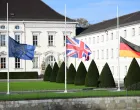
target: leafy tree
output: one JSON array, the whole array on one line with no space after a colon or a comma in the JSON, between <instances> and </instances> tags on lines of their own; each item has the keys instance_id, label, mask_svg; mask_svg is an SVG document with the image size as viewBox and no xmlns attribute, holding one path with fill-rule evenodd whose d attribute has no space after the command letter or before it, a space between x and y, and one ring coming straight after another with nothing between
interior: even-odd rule
<instances>
[{"instance_id":1,"label":"leafy tree","mask_svg":"<svg viewBox=\"0 0 140 110\"><path fill-rule=\"evenodd\" d=\"M126 76L125 77L124 83L126 88L130 88L131 90L131 86L134 84L136 84L140 82L140 69L139 65L134 57L133 59L128 70L128 72ZM134 88L132 89L139 89L136 87Z\"/></svg>"},{"instance_id":2,"label":"leafy tree","mask_svg":"<svg viewBox=\"0 0 140 110\"><path fill-rule=\"evenodd\" d=\"M64 83L65 77L65 63L63 61L58 71L58 73L56 78L56 82L59 83Z\"/></svg>"},{"instance_id":3,"label":"leafy tree","mask_svg":"<svg viewBox=\"0 0 140 110\"><path fill-rule=\"evenodd\" d=\"M92 60L87 73L85 82L85 86L94 87L92 86L97 87L98 85L99 72L95 63L94 60Z\"/></svg>"},{"instance_id":4,"label":"leafy tree","mask_svg":"<svg viewBox=\"0 0 140 110\"><path fill-rule=\"evenodd\" d=\"M51 66L50 65L49 63L45 71L44 78L43 80L45 81L49 81L50 79L51 74L52 70Z\"/></svg>"},{"instance_id":5,"label":"leafy tree","mask_svg":"<svg viewBox=\"0 0 140 110\"><path fill-rule=\"evenodd\" d=\"M85 67L85 66L82 61L81 62L77 70L77 72L75 78L74 84L77 85L84 85L85 83L85 79L87 72L86 68Z\"/></svg>"},{"instance_id":6,"label":"leafy tree","mask_svg":"<svg viewBox=\"0 0 140 110\"><path fill-rule=\"evenodd\" d=\"M112 87L116 87L115 84L115 82L110 69L108 64L106 62L105 66L104 66L102 71L99 77L99 78L98 82L99 80L98 84L99 82L99 87L108 88Z\"/></svg>"},{"instance_id":7,"label":"leafy tree","mask_svg":"<svg viewBox=\"0 0 140 110\"><path fill-rule=\"evenodd\" d=\"M90 25L88 21L84 18L79 18L75 20L78 22L77 27L84 27L84 28L89 26Z\"/></svg>"},{"instance_id":8,"label":"leafy tree","mask_svg":"<svg viewBox=\"0 0 140 110\"><path fill-rule=\"evenodd\" d=\"M75 74L76 76L76 70L73 64L71 62L71 64L67 72L67 83L70 84L74 84Z\"/></svg>"},{"instance_id":9,"label":"leafy tree","mask_svg":"<svg viewBox=\"0 0 140 110\"><path fill-rule=\"evenodd\" d=\"M59 68L57 62L55 62L53 69L51 73L50 80L50 82L56 82L56 79Z\"/></svg>"}]
</instances>

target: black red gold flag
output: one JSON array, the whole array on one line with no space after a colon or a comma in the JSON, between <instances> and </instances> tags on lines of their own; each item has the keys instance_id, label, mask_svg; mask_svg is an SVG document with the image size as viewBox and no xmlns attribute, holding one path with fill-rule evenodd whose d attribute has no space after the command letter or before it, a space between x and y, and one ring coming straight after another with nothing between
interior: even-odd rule
<instances>
[{"instance_id":1,"label":"black red gold flag","mask_svg":"<svg viewBox=\"0 0 140 110\"><path fill-rule=\"evenodd\" d=\"M121 37L120 38L120 56L125 57L129 57L140 58L140 46L134 44L128 41Z\"/></svg>"}]
</instances>

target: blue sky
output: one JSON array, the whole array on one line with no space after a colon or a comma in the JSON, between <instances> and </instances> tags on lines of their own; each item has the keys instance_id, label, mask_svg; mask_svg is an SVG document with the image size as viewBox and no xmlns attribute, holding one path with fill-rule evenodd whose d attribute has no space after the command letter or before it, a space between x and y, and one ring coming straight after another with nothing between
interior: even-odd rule
<instances>
[{"instance_id":1,"label":"blue sky","mask_svg":"<svg viewBox=\"0 0 140 110\"><path fill-rule=\"evenodd\" d=\"M119 16L126 14L132 13L133 12L140 11L140 0L43 0L44 2L56 11L64 15L64 7L66 3L66 6L67 16L73 19L78 18L84 18L86 19L92 24L116 17L117 4L118 6L119 12Z\"/></svg>"}]
</instances>

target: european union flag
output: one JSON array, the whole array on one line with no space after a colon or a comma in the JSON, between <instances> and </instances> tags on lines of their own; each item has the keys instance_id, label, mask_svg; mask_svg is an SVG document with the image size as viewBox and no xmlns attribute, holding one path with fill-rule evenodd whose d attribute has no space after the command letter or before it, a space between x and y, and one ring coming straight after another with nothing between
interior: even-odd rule
<instances>
[{"instance_id":1,"label":"european union flag","mask_svg":"<svg viewBox=\"0 0 140 110\"><path fill-rule=\"evenodd\" d=\"M22 59L27 60L32 60L34 58L34 54L35 46L31 45L23 44L21 44L14 40L13 38L9 37L9 57L13 57Z\"/></svg>"}]
</instances>

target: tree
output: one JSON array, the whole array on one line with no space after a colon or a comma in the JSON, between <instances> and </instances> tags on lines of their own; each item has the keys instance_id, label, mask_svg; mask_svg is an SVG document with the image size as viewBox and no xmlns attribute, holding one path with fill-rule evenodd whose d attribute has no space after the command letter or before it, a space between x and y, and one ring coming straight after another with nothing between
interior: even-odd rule
<instances>
[{"instance_id":1,"label":"tree","mask_svg":"<svg viewBox=\"0 0 140 110\"><path fill-rule=\"evenodd\" d=\"M56 82L56 78L59 68L57 63L55 61L54 67L53 65L53 70L52 70L50 78L50 82Z\"/></svg>"},{"instance_id":2,"label":"tree","mask_svg":"<svg viewBox=\"0 0 140 110\"><path fill-rule=\"evenodd\" d=\"M73 64L71 62L71 66L70 64L68 71L67 72L67 83L70 84L74 84L75 74L76 76L76 70Z\"/></svg>"},{"instance_id":3,"label":"tree","mask_svg":"<svg viewBox=\"0 0 140 110\"><path fill-rule=\"evenodd\" d=\"M99 87L101 87L106 88L104 87L108 88L112 87L116 87L115 84L115 82L110 69L108 64L106 63L102 70L101 74L100 74L99 78L98 82L99 80Z\"/></svg>"},{"instance_id":4,"label":"tree","mask_svg":"<svg viewBox=\"0 0 140 110\"><path fill-rule=\"evenodd\" d=\"M49 64L46 69L45 72L43 81L44 80L45 81L49 81L50 80L50 76L51 76L52 69L50 65L51 64Z\"/></svg>"},{"instance_id":5,"label":"tree","mask_svg":"<svg viewBox=\"0 0 140 110\"><path fill-rule=\"evenodd\" d=\"M99 72L95 63L94 60L92 60L87 73L85 82L85 86L94 87L92 86L97 87L98 85Z\"/></svg>"},{"instance_id":6,"label":"tree","mask_svg":"<svg viewBox=\"0 0 140 110\"><path fill-rule=\"evenodd\" d=\"M75 20L78 22L77 27L83 27L84 28L89 26L89 22L84 18L79 18Z\"/></svg>"},{"instance_id":7,"label":"tree","mask_svg":"<svg viewBox=\"0 0 140 110\"><path fill-rule=\"evenodd\" d=\"M77 72L75 78L74 84L77 85L84 85L85 83L85 79L87 72L86 68L85 67L85 66L82 61L81 62L77 70Z\"/></svg>"},{"instance_id":8,"label":"tree","mask_svg":"<svg viewBox=\"0 0 140 110\"><path fill-rule=\"evenodd\" d=\"M140 69L139 65L134 57L131 63L126 76L125 75L124 83L126 88L130 88L131 90L131 86L134 84L138 84L136 83L140 82ZM136 87L135 87L136 90L138 88ZM133 88L133 89L134 89L134 88Z\"/></svg>"},{"instance_id":9,"label":"tree","mask_svg":"<svg viewBox=\"0 0 140 110\"><path fill-rule=\"evenodd\" d=\"M56 82L59 83L64 83L65 77L65 62L62 62L62 63L58 71L57 77L56 78Z\"/></svg>"}]
</instances>

